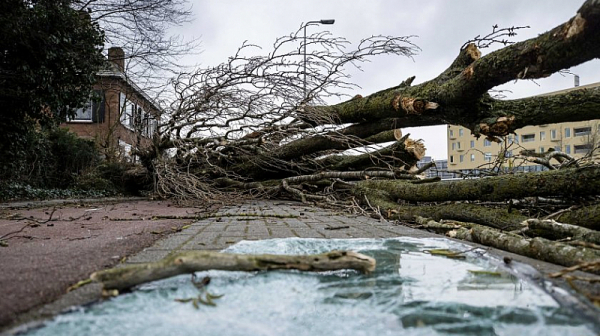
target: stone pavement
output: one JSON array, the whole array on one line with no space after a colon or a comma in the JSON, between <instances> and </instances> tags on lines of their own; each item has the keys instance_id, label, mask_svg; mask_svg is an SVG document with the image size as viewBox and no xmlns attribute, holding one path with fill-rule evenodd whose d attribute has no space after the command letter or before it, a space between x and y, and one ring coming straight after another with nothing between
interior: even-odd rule
<instances>
[{"instance_id":1,"label":"stone pavement","mask_svg":"<svg viewBox=\"0 0 600 336\"><path fill-rule=\"evenodd\" d=\"M242 240L256 240L293 237L306 238L383 238L403 236L418 237L431 237L432 234L400 225L363 216L355 215L312 207L301 203L276 201L253 201L237 206L224 207L215 215L191 224L189 228L165 238L154 245L127 259L126 263L139 263L156 261L172 253L188 250L221 250Z\"/></svg>"}]
</instances>

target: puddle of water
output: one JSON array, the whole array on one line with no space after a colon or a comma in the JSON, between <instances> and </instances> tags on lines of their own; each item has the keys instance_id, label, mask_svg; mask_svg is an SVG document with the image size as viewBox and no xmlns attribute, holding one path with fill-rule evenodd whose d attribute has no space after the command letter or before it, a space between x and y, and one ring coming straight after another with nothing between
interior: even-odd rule
<instances>
[{"instance_id":1,"label":"puddle of water","mask_svg":"<svg viewBox=\"0 0 600 336\"><path fill-rule=\"evenodd\" d=\"M543 291L532 284L504 273L499 276L472 273L477 270L498 271L488 259L471 251L466 259L450 259L429 254L423 251L435 249L469 250L468 246L442 239L359 239L337 240L288 238L258 241L243 241L228 248L226 252L249 253L305 254L344 249L356 251L375 257L378 263L376 271L368 276L352 271L313 273L286 271L252 273L213 271L197 273L199 277L209 276L213 279L207 289L214 294L224 294L215 307L201 305L197 310L191 303L176 303L175 299L196 297L199 291L190 283L190 276L180 276L144 285L134 292L92 306L79 308L67 314L60 315L40 329L32 330L26 335L219 335L329 335L537 335L595 335L592 326L558 303Z\"/></svg>"}]
</instances>

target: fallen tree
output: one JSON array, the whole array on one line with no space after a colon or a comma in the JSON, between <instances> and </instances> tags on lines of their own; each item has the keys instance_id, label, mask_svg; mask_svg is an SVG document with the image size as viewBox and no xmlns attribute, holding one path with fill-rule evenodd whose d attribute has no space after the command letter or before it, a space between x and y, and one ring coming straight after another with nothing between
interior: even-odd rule
<instances>
[{"instance_id":1,"label":"fallen tree","mask_svg":"<svg viewBox=\"0 0 600 336\"><path fill-rule=\"evenodd\" d=\"M595 119L600 109L600 88L573 90L560 94L511 100L495 99L487 91L509 81L542 78L559 71L600 57L600 1L587 0L570 20L532 39L512 44L483 56L477 39L464 45L451 65L437 77L416 85L412 76L396 86L365 96L357 95L339 104L327 105L325 100L343 96L339 89L356 89L344 72L344 67L381 54L412 56L419 50L407 37L375 36L362 41L356 49L344 51L348 41L325 32L313 34L305 43L315 46L307 57L306 71L297 45L304 46L299 31L276 41L273 50L264 56L248 56L254 46L246 44L226 62L218 66L182 75L174 82L177 97L149 149L138 149L138 154L154 180L156 193L164 197L201 201L225 201L246 197L287 197L307 202L329 203L339 206L360 204L383 217L408 221L420 216L466 221L510 231L517 230L525 219L557 216L562 222L596 228L600 226L598 213L599 167L591 160L579 161L559 151L530 159L547 167L549 172L522 174L501 174L500 169L491 173L499 176L448 182L422 179L415 164L425 154L425 144L401 135L400 128L452 123L466 127L475 135L498 141L523 126Z\"/></svg>"}]
</instances>

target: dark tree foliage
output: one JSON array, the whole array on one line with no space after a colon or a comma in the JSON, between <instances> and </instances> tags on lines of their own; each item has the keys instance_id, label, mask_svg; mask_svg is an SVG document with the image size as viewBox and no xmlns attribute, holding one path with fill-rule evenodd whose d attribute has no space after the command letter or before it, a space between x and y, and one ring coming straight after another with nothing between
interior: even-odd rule
<instances>
[{"instance_id":1,"label":"dark tree foliage","mask_svg":"<svg viewBox=\"0 0 600 336\"><path fill-rule=\"evenodd\" d=\"M73 10L71 0L2 0L0 6L0 174L8 169L13 158L20 156L29 132L37 127L47 127L56 124L64 119L73 108L80 107L89 97L95 74L105 61L101 53L104 36L97 23L92 23L87 13Z\"/></svg>"}]
</instances>

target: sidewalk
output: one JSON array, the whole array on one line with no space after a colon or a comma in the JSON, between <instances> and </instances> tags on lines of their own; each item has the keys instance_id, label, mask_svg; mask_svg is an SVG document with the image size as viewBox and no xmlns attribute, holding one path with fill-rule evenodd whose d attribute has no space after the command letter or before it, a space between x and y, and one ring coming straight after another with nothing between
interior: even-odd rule
<instances>
[{"instance_id":1,"label":"sidewalk","mask_svg":"<svg viewBox=\"0 0 600 336\"><path fill-rule=\"evenodd\" d=\"M187 229L169 236L132 257L127 259L126 263L139 263L156 261L172 253L188 250L221 250L242 240L256 240L293 237L306 238L383 238L403 236L420 237L432 237L429 233L403 226L362 216L354 215L311 207L300 203L275 201L255 201L233 207L224 207L217 215L196 222Z\"/></svg>"},{"instance_id":2,"label":"sidewalk","mask_svg":"<svg viewBox=\"0 0 600 336\"><path fill-rule=\"evenodd\" d=\"M216 214L206 215L204 219L192 223L185 229L169 235L150 246L126 258L123 262L127 264L157 261L172 253L188 250L220 250L242 240L252 240L293 237L308 238L383 238L405 236L418 238L431 237L444 237L428 232L414 229L394 223L361 216L312 207L301 203L285 201L251 201L240 205L223 207ZM21 315L13 324L13 326L51 317L72 306L90 303L100 298L100 287L97 283L80 288L63 296L55 302ZM510 253L480 246L487 249L488 253L501 257L507 256L513 260L523 262L534 267L544 274L562 269L558 266L520 256ZM6 336L12 334L16 329L6 332Z\"/></svg>"}]
</instances>

